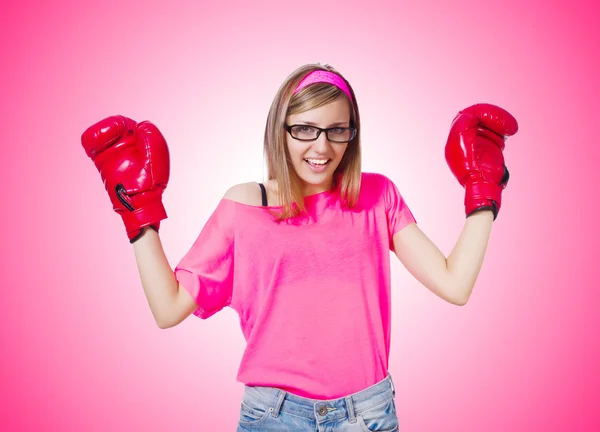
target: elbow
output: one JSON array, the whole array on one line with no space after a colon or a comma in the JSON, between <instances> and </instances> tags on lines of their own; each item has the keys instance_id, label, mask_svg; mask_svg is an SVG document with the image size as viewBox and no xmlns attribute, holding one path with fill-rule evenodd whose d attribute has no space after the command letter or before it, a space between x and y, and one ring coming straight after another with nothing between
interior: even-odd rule
<instances>
[{"instance_id":1,"label":"elbow","mask_svg":"<svg viewBox=\"0 0 600 432\"><path fill-rule=\"evenodd\" d=\"M170 320L167 316L161 315L154 315L155 322L159 329L168 329L175 326L176 324L176 322L175 324L171 318Z\"/></svg>"},{"instance_id":2,"label":"elbow","mask_svg":"<svg viewBox=\"0 0 600 432\"><path fill-rule=\"evenodd\" d=\"M469 297L463 297L455 299L454 299L450 302L453 304L457 306L465 306L468 302Z\"/></svg>"},{"instance_id":3,"label":"elbow","mask_svg":"<svg viewBox=\"0 0 600 432\"><path fill-rule=\"evenodd\" d=\"M469 281L452 279L447 282L445 293L446 291L446 300L452 304L458 306L464 306L467 304L474 287L474 283Z\"/></svg>"},{"instance_id":4,"label":"elbow","mask_svg":"<svg viewBox=\"0 0 600 432\"><path fill-rule=\"evenodd\" d=\"M170 313L165 313L159 316L155 316L155 321L157 325L160 329L168 329L176 326L180 324L184 319L188 315L183 315L171 309Z\"/></svg>"},{"instance_id":5,"label":"elbow","mask_svg":"<svg viewBox=\"0 0 600 432\"><path fill-rule=\"evenodd\" d=\"M447 295L441 297L447 302L453 305L460 306L464 306L468 303L468 298L466 297L460 297Z\"/></svg>"},{"instance_id":6,"label":"elbow","mask_svg":"<svg viewBox=\"0 0 600 432\"><path fill-rule=\"evenodd\" d=\"M454 291L455 294L451 297L451 303L457 306L464 306L467 304L470 297L471 289L467 290L463 289L459 290Z\"/></svg>"},{"instance_id":7,"label":"elbow","mask_svg":"<svg viewBox=\"0 0 600 432\"><path fill-rule=\"evenodd\" d=\"M177 312L177 308L176 299L172 301L165 301L159 305L161 307L157 307L152 310L154 319L158 328L163 329L168 329L176 326L182 321Z\"/></svg>"},{"instance_id":8,"label":"elbow","mask_svg":"<svg viewBox=\"0 0 600 432\"><path fill-rule=\"evenodd\" d=\"M168 329L172 327L172 325L168 323L162 321L156 320L156 323L159 329Z\"/></svg>"},{"instance_id":9,"label":"elbow","mask_svg":"<svg viewBox=\"0 0 600 432\"><path fill-rule=\"evenodd\" d=\"M178 295L169 302L164 302L161 308L153 309L153 315L157 326L161 329L166 329L174 327L178 325L188 316L195 311L198 307L195 300L188 294L188 292L179 288L178 293L182 295Z\"/></svg>"}]
</instances>

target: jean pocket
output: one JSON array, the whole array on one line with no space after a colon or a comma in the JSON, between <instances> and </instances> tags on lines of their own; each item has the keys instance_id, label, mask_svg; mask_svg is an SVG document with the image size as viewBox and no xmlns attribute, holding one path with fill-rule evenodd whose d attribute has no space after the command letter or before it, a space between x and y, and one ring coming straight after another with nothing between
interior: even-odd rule
<instances>
[{"instance_id":1,"label":"jean pocket","mask_svg":"<svg viewBox=\"0 0 600 432\"><path fill-rule=\"evenodd\" d=\"M241 424L248 425L261 423L267 419L269 415L273 410L273 408L267 405L257 401L248 399L244 399L241 404L240 411L240 418L239 423Z\"/></svg>"},{"instance_id":2,"label":"jean pocket","mask_svg":"<svg viewBox=\"0 0 600 432\"><path fill-rule=\"evenodd\" d=\"M396 411L395 402L392 397L384 402L357 413L357 421L364 432L397 432L399 429L399 423Z\"/></svg>"}]
</instances>

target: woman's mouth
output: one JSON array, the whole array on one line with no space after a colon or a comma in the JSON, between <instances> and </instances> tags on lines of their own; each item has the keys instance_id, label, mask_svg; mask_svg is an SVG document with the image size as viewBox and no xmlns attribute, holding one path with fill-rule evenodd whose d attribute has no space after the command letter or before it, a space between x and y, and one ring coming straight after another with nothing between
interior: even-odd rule
<instances>
[{"instance_id":1,"label":"woman's mouth","mask_svg":"<svg viewBox=\"0 0 600 432\"><path fill-rule=\"evenodd\" d=\"M320 172L324 171L327 167L331 160L329 159L304 159L304 160L314 172Z\"/></svg>"}]
</instances>

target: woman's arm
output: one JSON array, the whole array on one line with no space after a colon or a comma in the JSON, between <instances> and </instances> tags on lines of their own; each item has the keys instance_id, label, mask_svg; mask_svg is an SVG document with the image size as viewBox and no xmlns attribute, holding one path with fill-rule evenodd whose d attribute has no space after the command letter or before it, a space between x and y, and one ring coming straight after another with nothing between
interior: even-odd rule
<instances>
[{"instance_id":1,"label":"woman's arm","mask_svg":"<svg viewBox=\"0 0 600 432\"><path fill-rule=\"evenodd\" d=\"M484 210L475 213L466 218L463 229L450 255L446 258L436 245L414 223L409 225L394 235L393 240L395 252L399 259L409 272L422 284L444 300L457 305L463 305L467 303L481 269L491 231L493 220L493 212Z\"/></svg>"},{"instance_id":2,"label":"woman's arm","mask_svg":"<svg viewBox=\"0 0 600 432\"><path fill-rule=\"evenodd\" d=\"M454 118L445 148L445 157L450 169L465 190L465 211L466 217L463 229L450 255L446 258L431 240L414 224L410 224L394 235L393 242L397 256L415 278L438 296L456 305L466 305L482 266L490 235L492 224L500 211L502 191L506 188L510 175L505 163L503 154L506 138L517 133L518 127L516 119L504 109L490 104L476 104L463 110Z\"/></svg>"},{"instance_id":3,"label":"woman's arm","mask_svg":"<svg viewBox=\"0 0 600 432\"><path fill-rule=\"evenodd\" d=\"M165 255L158 233L152 229L146 229L141 237L133 245L138 268L145 294L154 318L158 326L163 329L177 325L198 308L196 302L177 280L173 271Z\"/></svg>"}]
</instances>

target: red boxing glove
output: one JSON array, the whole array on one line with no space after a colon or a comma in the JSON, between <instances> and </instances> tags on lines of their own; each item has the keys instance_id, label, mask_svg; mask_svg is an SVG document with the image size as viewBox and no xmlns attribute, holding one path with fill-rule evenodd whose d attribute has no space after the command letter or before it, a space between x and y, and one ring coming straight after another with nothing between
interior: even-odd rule
<instances>
[{"instance_id":1,"label":"red boxing glove","mask_svg":"<svg viewBox=\"0 0 600 432\"><path fill-rule=\"evenodd\" d=\"M490 104L477 104L460 111L453 121L445 149L445 157L451 171L465 189L465 208L467 217L480 210L491 210L496 220L501 205L501 193L506 186L510 176L504 160L503 153L506 138L515 134L518 129L517 121L512 115L503 109Z\"/></svg>"},{"instance_id":2,"label":"red boxing glove","mask_svg":"<svg viewBox=\"0 0 600 432\"><path fill-rule=\"evenodd\" d=\"M168 183L170 166L169 152L166 141L158 129L150 122L137 123L131 119L121 116L111 116L91 126L82 134L81 141L88 156L92 159L100 173L114 209L123 219L130 244L137 240L143 232L144 228L149 226L158 232L161 220L166 219L167 215L162 202L162 194Z\"/></svg>"}]
</instances>

